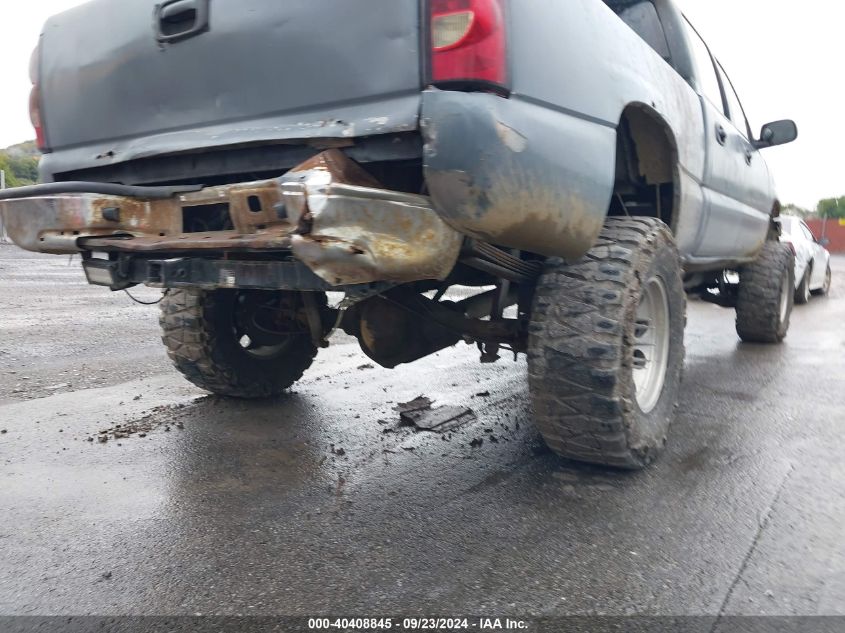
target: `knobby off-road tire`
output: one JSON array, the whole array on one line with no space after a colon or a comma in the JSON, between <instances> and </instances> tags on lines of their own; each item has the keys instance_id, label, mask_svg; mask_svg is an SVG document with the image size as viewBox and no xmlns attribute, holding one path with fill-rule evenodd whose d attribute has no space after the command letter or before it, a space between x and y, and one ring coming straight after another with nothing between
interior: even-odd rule
<instances>
[{"instance_id":1,"label":"knobby off-road tire","mask_svg":"<svg viewBox=\"0 0 845 633\"><path fill-rule=\"evenodd\" d=\"M779 343L786 337L794 304L795 257L787 245L771 241L766 243L757 259L740 270L740 281L738 290L736 311L737 315L736 324L737 333L744 342L753 343Z\"/></svg>"},{"instance_id":2,"label":"knobby off-road tire","mask_svg":"<svg viewBox=\"0 0 845 633\"><path fill-rule=\"evenodd\" d=\"M812 266L810 265L806 270L801 282L795 292L795 298L794 300L795 304L805 305L805 304L809 303L811 297L810 286L812 274Z\"/></svg>"},{"instance_id":3,"label":"knobby off-road tire","mask_svg":"<svg viewBox=\"0 0 845 633\"><path fill-rule=\"evenodd\" d=\"M684 330L686 322L686 302L679 255L669 228L659 220L649 218L608 218L596 246L580 261L570 265L551 259L540 279L535 294L529 341L529 381L537 426L550 448L563 457L617 468L640 469L652 462L664 447L677 404L684 361ZM642 380L650 367L656 369L658 379Z\"/></svg>"},{"instance_id":4,"label":"knobby off-road tire","mask_svg":"<svg viewBox=\"0 0 845 633\"><path fill-rule=\"evenodd\" d=\"M248 399L266 398L279 395L301 378L304 372L312 363L318 351L308 334L292 335L279 345L264 346L247 349L237 315L244 293L231 290L188 290L170 290L161 303L160 322L162 329L162 339L175 366L189 381L201 388L218 395Z\"/></svg>"}]
</instances>

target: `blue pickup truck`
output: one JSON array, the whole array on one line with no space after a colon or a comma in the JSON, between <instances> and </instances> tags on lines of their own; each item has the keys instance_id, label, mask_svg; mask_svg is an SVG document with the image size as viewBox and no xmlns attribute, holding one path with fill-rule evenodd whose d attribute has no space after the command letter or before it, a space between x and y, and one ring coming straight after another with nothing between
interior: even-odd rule
<instances>
[{"instance_id":1,"label":"blue pickup truck","mask_svg":"<svg viewBox=\"0 0 845 633\"><path fill-rule=\"evenodd\" d=\"M671 0L285 0L95 0L49 19L33 57L31 112L41 150L41 184L0 194L0 206L11 238L24 249L55 254L80 253L89 282L118 291L142 284L166 289L161 307L162 337L176 366L190 381L211 392L239 398L273 397L297 381L337 327L357 337L365 354L385 367L395 368L464 341L478 346L482 362L495 362L503 352L528 355L529 382L537 425L551 448L565 457L621 468L643 468L661 453L678 400L683 365L686 300L689 293L737 311L737 332L745 342L778 343L786 336L793 302L793 253L779 243L779 203L761 150L797 138L793 121L776 121L752 132L733 84L717 57ZM450 301L453 286L474 287L469 299ZM327 293L344 293L343 301L328 302Z\"/></svg>"}]
</instances>

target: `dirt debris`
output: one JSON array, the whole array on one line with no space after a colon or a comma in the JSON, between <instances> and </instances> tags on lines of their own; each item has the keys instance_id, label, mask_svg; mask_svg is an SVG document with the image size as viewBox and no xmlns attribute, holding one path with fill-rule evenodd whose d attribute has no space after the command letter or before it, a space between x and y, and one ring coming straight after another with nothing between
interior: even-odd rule
<instances>
[{"instance_id":1,"label":"dirt debris","mask_svg":"<svg viewBox=\"0 0 845 633\"><path fill-rule=\"evenodd\" d=\"M429 398L421 395L413 400L405 403L401 403L394 408L400 415L400 425L405 426L412 426L419 430L440 433L445 433L476 420L475 414L472 409L460 406L445 406L432 408L433 401Z\"/></svg>"},{"instance_id":2,"label":"dirt debris","mask_svg":"<svg viewBox=\"0 0 845 633\"><path fill-rule=\"evenodd\" d=\"M172 424L168 418L176 411L183 409L185 404L154 407L149 414L138 420L125 422L100 431L97 435L97 442L104 444L112 440L125 440L133 437L146 438L154 431L161 427L170 432ZM180 430L184 430L184 424L180 421L172 425ZM94 442L93 438L88 438L88 442Z\"/></svg>"},{"instance_id":3,"label":"dirt debris","mask_svg":"<svg viewBox=\"0 0 845 633\"><path fill-rule=\"evenodd\" d=\"M401 415L403 422L411 424L420 430L441 433L451 431L476 419L474 412L469 408L458 406L445 406L434 409L410 412Z\"/></svg>"},{"instance_id":4,"label":"dirt debris","mask_svg":"<svg viewBox=\"0 0 845 633\"><path fill-rule=\"evenodd\" d=\"M431 409L433 402L430 398L423 396L418 396L417 398L405 403L399 403L393 410L399 412L401 417L402 414Z\"/></svg>"}]
</instances>

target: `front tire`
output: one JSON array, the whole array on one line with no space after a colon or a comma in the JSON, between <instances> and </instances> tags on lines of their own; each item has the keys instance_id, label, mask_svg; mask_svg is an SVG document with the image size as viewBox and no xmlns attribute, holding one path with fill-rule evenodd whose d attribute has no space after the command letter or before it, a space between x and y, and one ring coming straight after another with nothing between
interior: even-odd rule
<instances>
[{"instance_id":1,"label":"front tire","mask_svg":"<svg viewBox=\"0 0 845 633\"><path fill-rule=\"evenodd\" d=\"M829 294L832 283L832 271L829 264L826 269L825 280L823 285L821 289L816 290L812 291L812 295L822 296L826 296Z\"/></svg>"},{"instance_id":2,"label":"front tire","mask_svg":"<svg viewBox=\"0 0 845 633\"><path fill-rule=\"evenodd\" d=\"M772 241L765 244L763 250L755 261L741 269L736 309L737 316L736 327L738 335L745 343L779 343L787 336L794 300L795 259L793 253L786 245Z\"/></svg>"},{"instance_id":3,"label":"front tire","mask_svg":"<svg viewBox=\"0 0 845 633\"><path fill-rule=\"evenodd\" d=\"M809 303L811 297L810 286L812 275L812 267L808 266L803 277L801 282L795 292L795 303L801 305L805 305Z\"/></svg>"},{"instance_id":4,"label":"front tire","mask_svg":"<svg viewBox=\"0 0 845 633\"><path fill-rule=\"evenodd\" d=\"M248 399L266 398L281 394L298 380L312 363L317 353L301 309L302 301L297 293L285 292L186 289L169 291L161 303L160 321L163 341L174 364L186 379L204 390L220 395ZM326 297L321 296L323 306Z\"/></svg>"},{"instance_id":5,"label":"front tire","mask_svg":"<svg viewBox=\"0 0 845 633\"><path fill-rule=\"evenodd\" d=\"M652 218L609 218L595 247L580 261L570 265L551 259L539 281L535 294L529 342L529 381L537 425L548 446L559 455L580 461L627 469L640 469L651 463L664 448L677 405L684 360L684 336L686 305L679 255L670 231L664 223Z\"/></svg>"}]
</instances>

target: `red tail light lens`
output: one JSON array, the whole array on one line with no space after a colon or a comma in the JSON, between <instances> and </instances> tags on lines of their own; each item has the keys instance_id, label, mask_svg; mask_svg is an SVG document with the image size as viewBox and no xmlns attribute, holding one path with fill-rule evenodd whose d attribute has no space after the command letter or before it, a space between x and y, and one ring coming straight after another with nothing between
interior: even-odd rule
<instances>
[{"instance_id":1,"label":"red tail light lens","mask_svg":"<svg viewBox=\"0 0 845 633\"><path fill-rule=\"evenodd\" d=\"M506 90L508 82L506 34L503 0L430 0L431 18L431 78L433 84L486 84L492 87Z\"/></svg>"},{"instance_id":2,"label":"red tail light lens","mask_svg":"<svg viewBox=\"0 0 845 633\"><path fill-rule=\"evenodd\" d=\"M40 91L38 86L40 55L40 45L34 50L30 59L29 72L31 83L34 84L30 94L29 103L29 107L30 119L35 130L38 149L45 153L46 149L46 145L40 106Z\"/></svg>"}]
</instances>

